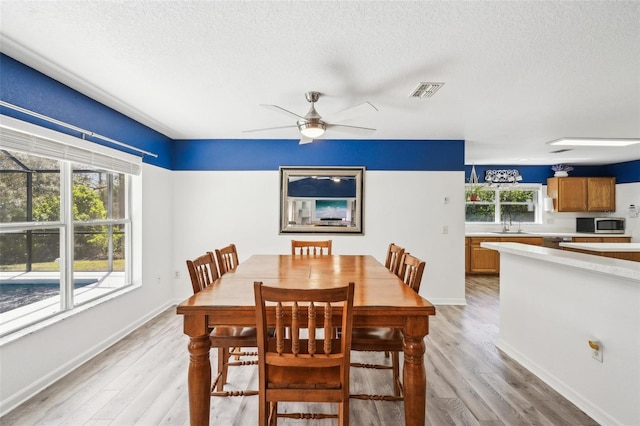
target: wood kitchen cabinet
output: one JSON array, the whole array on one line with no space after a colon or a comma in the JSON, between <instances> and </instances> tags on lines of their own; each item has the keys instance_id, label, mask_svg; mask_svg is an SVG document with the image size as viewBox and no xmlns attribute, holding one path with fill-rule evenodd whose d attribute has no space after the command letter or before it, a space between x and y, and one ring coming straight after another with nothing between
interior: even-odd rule
<instances>
[{"instance_id":1,"label":"wood kitchen cabinet","mask_svg":"<svg viewBox=\"0 0 640 426\"><path fill-rule=\"evenodd\" d=\"M554 177L547 179L547 194L554 199L555 210L559 212L590 212L615 211L615 177Z\"/></svg>"},{"instance_id":2,"label":"wood kitchen cabinet","mask_svg":"<svg viewBox=\"0 0 640 426\"><path fill-rule=\"evenodd\" d=\"M571 242L602 243L600 242L608 243L627 243L631 242L631 237L573 237Z\"/></svg>"},{"instance_id":3,"label":"wood kitchen cabinet","mask_svg":"<svg viewBox=\"0 0 640 426\"><path fill-rule=\"evenodd\" d=\"M479 245L483 242L511 242L542 246L542 237L467 237L465 240L465 272L468 274L498 274L500 269L500 259L499 252L494 250L484 248Z\"/></svg>"},{"instance_id":4,"label":"wood kitchen cabinet","mask_svg":"<svg viewBox=\"0 0 640 426\"><path fill-rule=\"evenodd\" d=\"M481 247L480 244L483 242L500 242L500 237L472 237L466 239L469 240L468 251L468 262L469 266L468 273L483 274L495 274L499 272L499 252Z\"/></svg>"}]
</instances>

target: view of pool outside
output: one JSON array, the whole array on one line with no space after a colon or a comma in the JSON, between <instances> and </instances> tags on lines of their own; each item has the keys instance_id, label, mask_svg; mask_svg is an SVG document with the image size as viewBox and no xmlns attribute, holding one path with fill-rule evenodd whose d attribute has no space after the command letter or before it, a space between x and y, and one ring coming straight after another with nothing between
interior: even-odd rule
<instances>
[{"instance_id":1,"label":"view of pool outside","mask_svg":"<svg viewBox=\"0 0 640 426\"><path fill-rule=\"evenodd\" d=\"M60 284L59 280L31 278L20 278L26 274L9 279L0 279L0 313L8 311L48 298L59 295L60 291ZM73 281L75 289L91 284L96 283L98 279L77 279Z\"/></svg>"},{"instance_id":2,"label":"view of pool outside","mask_svg":"<svg viewBox=\"0 0 640 426\"><path fill-rule=\"evenodd\" d=\"M60 295L59 272L55 271L45 272L10 272L2 271L0 275L0 337L15 330L37 322L61 311ZM74 272L74 302L75 306L100 297L125 286L125 272Z\"/></svg>"}]
</instances>

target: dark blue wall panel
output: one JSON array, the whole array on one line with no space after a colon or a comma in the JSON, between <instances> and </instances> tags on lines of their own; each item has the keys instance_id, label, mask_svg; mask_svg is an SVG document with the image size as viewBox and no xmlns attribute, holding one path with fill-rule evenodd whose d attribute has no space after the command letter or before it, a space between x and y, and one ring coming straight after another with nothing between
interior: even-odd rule
<instances>
[{"instance_id":1,"label":"dark blue wall panel","mask_svg":"<svg viewBox=\"0 0 640 426\"><path fill-rule=\"evenodd\" d=\"M607 166L606 167L609 176L616 176L616 183L625 183L640 182L640 160L635 160L637 161L632 161L621 163L612 164Z\"/></svg>"},{"instance_id":2,"label":"dark blue wall panel","mask_svg":"<svg viewBox=\"0 0 640 426\"><path fill-rule=\"evenodd\" d=\"M144 156L144 162L166 168L171 168L171 139L108 107L33 69L3 54L0 54L0 97L3 101L101 135L152 153L158 154L158 158ZM73 131L7 108L1 108L0 112L5 115L78 137L82 137ZM123 151L128 150L98 139L86 138L94 142Z\"/></svg>"},{"instance_id":3,"label":"dark blue wall panel","mask_svg":"<svg viewBox=\"0 0 640 426\"><path fill-rule=\"evenodd\" d=\"M623 183L640 182L640 160L622 163L618 163L604 166L573 166L575 169L569 172L569 176L578 177L605 177L612 176L616 178L616 183ZM539 166L507 165L476 165L475 168L480 182L484 182L484 179L486 170L503 169L517 169L523 178L522 183L535 183L546 184L548 178L554 176L554 172L549 165ZM471 166L465 166L465 178L468 179L471 172Z\"/></svg>"},{"instance_id":4,"label":"dark blue wall panel","mask_svg":"<svg viewBox=\"0 0 640 426\"><path fill-rule=\"evenodd\" d=\"M465 171L465 176L469 176L471 166L464 166L464 140L322 140L306 145L299 145L297 140L183 140L175 141L33 69L0 53L0 99L10 103L156 154L158 159L145 155L144 162L166 168L177 170L277 170L279 166L364 166L370 170L406 170ZM577 166L571 176L615 176L619 183L640 182L640 160L603 166ZM553 173L549 166L475 166L479 176L484 181L484 171L489 168L494 169L517 168L523 177L523 182L544 183ZM76 136L81 136L69 130L7 108L0 108L2 114ZM108 142L87 137L100 145L112 146ZM126 151L123 147L111 146L115 149Z\"/></svg>"},{"instance_id":5,"label":"dark blue wall panel","mask_svg":"<svg viewBox=\"0 0 640 426\"><path fill-rule=\"evenodd\" d=\"M279 166L364 166L369 170L411 170L460 171L464 170L464 140L319 140L309 144L299 145L297 140L234 140L185 140L175 141L173 155L173 170L277 170Z\"/></svg>"}]
</instances>

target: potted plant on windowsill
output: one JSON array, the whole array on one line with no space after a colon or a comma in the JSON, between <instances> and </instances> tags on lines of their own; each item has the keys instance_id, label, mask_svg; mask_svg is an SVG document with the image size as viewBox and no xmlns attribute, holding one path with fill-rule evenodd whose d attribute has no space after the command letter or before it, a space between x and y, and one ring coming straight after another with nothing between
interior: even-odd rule
<instances>
[{"instance_id":1,"label":"potted plant on windowsill","mask_svg":"<svg viewBox=\"0 0 640 426\"><path fill-rule=\"evenodd\" d=\"M469 200L472 201L477 201L480 193L483 190L484 184L475 183L477 184L472 184L470 189L469 192Z\"/></svg>"}]
</instances>

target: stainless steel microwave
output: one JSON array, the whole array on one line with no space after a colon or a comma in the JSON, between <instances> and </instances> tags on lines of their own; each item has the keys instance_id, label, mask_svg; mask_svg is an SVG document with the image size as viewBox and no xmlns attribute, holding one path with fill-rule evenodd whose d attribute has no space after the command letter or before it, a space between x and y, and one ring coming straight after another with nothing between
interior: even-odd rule
<instances>
[{"instance_id":1,"label":"stainless steel microwave","mask_svg":"<svg viewBox=\"0 0 640 426\"><path fill-rule=\"evenodd\" d=\"M625 218L607 217L578 217L576 220L576 232L581 233L590 233L621 234L625 232Z\"/></svg>"}]
</instances>

